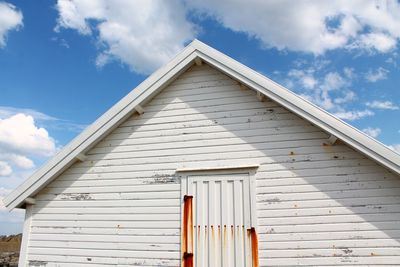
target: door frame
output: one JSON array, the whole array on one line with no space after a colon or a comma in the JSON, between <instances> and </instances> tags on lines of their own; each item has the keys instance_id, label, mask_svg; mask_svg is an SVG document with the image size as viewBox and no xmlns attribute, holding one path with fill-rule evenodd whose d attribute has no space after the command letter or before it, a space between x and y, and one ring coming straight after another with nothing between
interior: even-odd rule
<instances>
[{"instance_id":1,"label":"door frame","mask_svg":"<svg viewBox=\"0 0 400 267\"><path fill-rule=\"evenodd\" d=\"M256 196L256 180L255 176L257 169L260 165L243 165L245 166L223 167L205 168L177 169L176 172L177 176L180 180L181 186L181 190L180 205L181 207L180 220L181 225L180 229L181 243L181 266L186 267L184 261L186 249L184 244L186 244L186 240L184 240L184 236L183 229L185 229L183 217L185 208L185 203L184 199L188 191L188 178L191 176L197 176L228 175L236 175L241 174L248 177L249 181L250 207L250 226L252 232L258 232L257 225L257 219Z\"/></svg>"}]
</instances>

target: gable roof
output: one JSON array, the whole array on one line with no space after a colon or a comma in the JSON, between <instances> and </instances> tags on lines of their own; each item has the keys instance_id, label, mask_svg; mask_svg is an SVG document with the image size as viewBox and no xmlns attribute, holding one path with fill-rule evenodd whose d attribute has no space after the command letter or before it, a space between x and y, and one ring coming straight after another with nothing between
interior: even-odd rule
<instances>
[{"instance_id":1,"label":"gable roof","mask_svg":"<svg viewBox=\"0 0 400 267\"><path fill-rule=\"evenodd\" d=\"M150 76L99 118L68 144L61 151L6 197L3 201L8 209L23 207L25 200L38 192L60 174L80 158L92 147L136 111L141 112L141 106L147 103L158 93L192 65L196 60L200 59L248 87L257 91L313 124L349 145L395 173L400 174L400 155L376 140L297 95L280 85L218 51L195 39L171 61Z\"/></svg>"}]
</instances>

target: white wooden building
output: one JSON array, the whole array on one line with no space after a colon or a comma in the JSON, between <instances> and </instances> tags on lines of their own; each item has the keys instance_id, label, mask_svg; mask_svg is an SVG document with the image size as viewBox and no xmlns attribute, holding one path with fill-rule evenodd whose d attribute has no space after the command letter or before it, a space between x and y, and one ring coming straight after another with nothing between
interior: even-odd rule
<instances>
[{"instance_id":1,"label":"white wooden building","mask_svg":"<svg viewBox=\"0 0 400 267\"><path fill-rule=\"evenodd\" d=\"M4 200L9 209L22 208L26 210L20 266L66 266L70 267L119 266L238 266L400 266L400 155L368 136L256 72L200 42L195 40L170 62L152 75L97 120Z\"/></svg>"}]
</instances>

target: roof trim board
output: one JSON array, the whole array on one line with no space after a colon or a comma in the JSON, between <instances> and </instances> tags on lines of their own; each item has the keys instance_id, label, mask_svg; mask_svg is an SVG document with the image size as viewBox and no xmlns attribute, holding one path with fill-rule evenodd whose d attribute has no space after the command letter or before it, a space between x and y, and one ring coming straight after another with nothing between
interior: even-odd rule
<instances>
[{"instance_id":1,"label":"roof trim board","mask_svg":"<svg viewBox=\"0 0 400 267\"><path fill-rule=\"evenodd\" d=\"M220 52L195 39L172 60L149 77L111 108L61 150L55 157L50 160L29 178L6 197L3 201L6 207L11 210L22 206L25 199L35 194L76 161L78 155L87 151L136 111L136 107L146 103L178 76L192 66L198 58L252 89L257 91L313 124L336 137L395 173L400 174L400 155L376 140L297 95L280 85Z\"/></svg>"}]
</instances>

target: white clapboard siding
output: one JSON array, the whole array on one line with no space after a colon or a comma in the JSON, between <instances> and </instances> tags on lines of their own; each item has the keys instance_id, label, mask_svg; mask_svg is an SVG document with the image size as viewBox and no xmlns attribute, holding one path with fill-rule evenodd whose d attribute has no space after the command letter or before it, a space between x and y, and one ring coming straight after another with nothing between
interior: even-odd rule
<instances>
[{"instance_id":1,"label":"white clapboard siding","mask_svg":"<svg viewBox=\"0 0 400 267\"><path fill-rule=\"evenodd\" d=\"M260 102L252 90L241 90L239 83L204 64L191 68L144 106L144 114L134 114L85 154L88 158L73 165L37 195L34 207L27 253L27 266L84 266L179 266L181 262L180 230L181 224L181 187L176 168L210 168L259 164L256 174L256 198L260 266L400 266L400 178L339 141L334 145L329 145L329 135L274 102L267 100Z\"/></svg>"}]
</instances>

